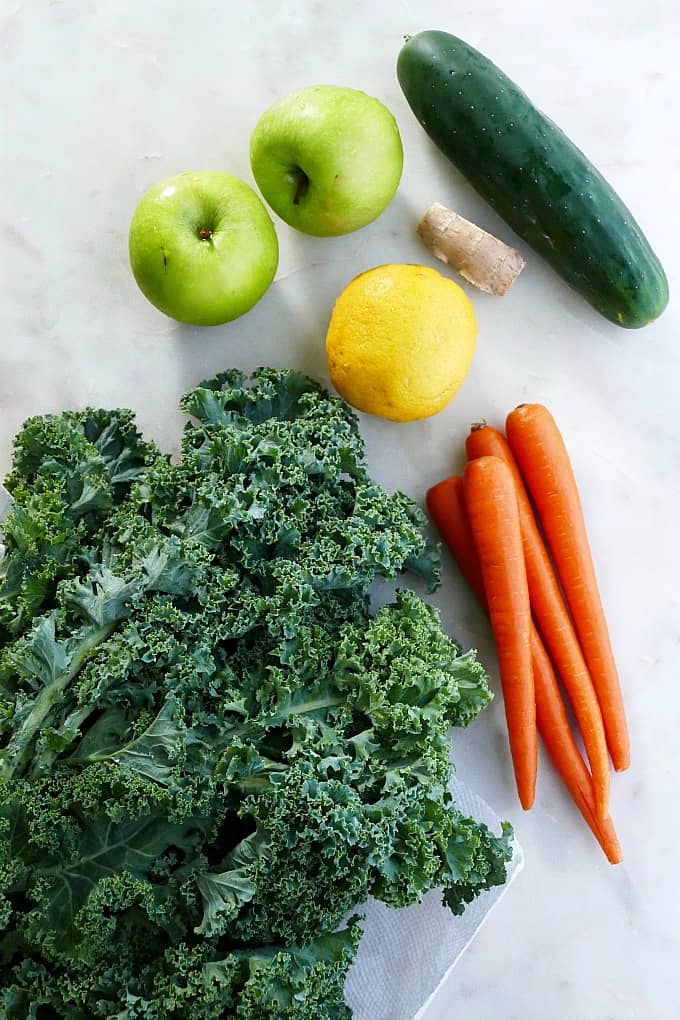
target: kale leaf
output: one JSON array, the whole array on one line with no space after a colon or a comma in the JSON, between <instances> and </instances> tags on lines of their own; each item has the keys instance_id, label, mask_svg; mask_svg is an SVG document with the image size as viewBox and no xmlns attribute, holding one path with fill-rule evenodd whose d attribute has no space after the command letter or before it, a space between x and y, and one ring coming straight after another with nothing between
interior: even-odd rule
<instances>
[{"instance_id":1,"label":"kale leaf","mask_svg":"<svg viewBox=\"0 0 680 1020\"><path fill-rule=\"evenodd\" d=\"M449 793L449 727L468 725L491 698L483 668L442 631L437 612L404 586L387 606L372 612L369 595L375 579L416 575L432 588L438 582L438 556L423 536L424 515L403 493L389 494L369 478L355 416L347 405L298 372L261 369L251 379L228 371L186 393L181 406L191 416L176 464L142 440L130 412L94 410L30 419L16 438L13 470L5 483L15 499L4 529L5 555L0 564L0 1013L9 1018L51 1016L73 1020L261 1020L336 1020L349 1016L341 990L361 934L358 922L342 922L370 893L395 908L414 903L435 886L456 914L482 890L503 882L512 847L509 826L499 836L459 812Z\"/></svg>"}]
</instances>

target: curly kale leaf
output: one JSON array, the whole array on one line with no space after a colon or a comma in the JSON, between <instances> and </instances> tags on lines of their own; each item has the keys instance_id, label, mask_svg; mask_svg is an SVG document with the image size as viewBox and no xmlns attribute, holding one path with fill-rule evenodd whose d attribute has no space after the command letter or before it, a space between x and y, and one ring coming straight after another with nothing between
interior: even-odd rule
<instances>
[{"instance_id":1,"label":"curly kale leaf","mask_svg":"<svg viewBox=\"0 0 680 1020\"><path fill-rule=\"evenodd\" d=\"M355 954L361 931L351 923L346 929L322 936L302 949L257 951L240 957L248 966L249 978L242 991L236 1010L236 1020L307 1020L311 1017L322 1017L326 1020L351 1020L351 1013L344 1001L343 989L345 976Z\"/></svg>"},{"instance_id":2,"label":"curly kale leaf","mask_svg":"<svg viewBox=\"0 0 680 1020\"><path fill-rule=\"evenodd\" d=\"M483 668L442 631L438 614L408 589L375 613L369 608L373 580L415 573L432 586L438 577L438 556L423 537L424 515L403 493L385 493L368 475L355 415L348 406L299 373L262 369L250 378L227 372L187 393L182 406L192 417L176 464L142 441L128 412L88 411L29 421L17 440L14 469L8 481L15 501L7 526L7 554L0 570L0 1013L9 1017L62 1017L68 1020L265 1020L339 1020L348 1016L341 991L361 930L336 928L370 893L396 908L415 902L436 885L456 913L480 891L504 880L511 833L494 834L459 812L450 795L449 727L468 724L491 698Z\"/></svg>"},{"instance_id":3,"label":"curly kale leaf","mask_svg":"<svg viewBox=\"0 0 680 1020\"><path fill-rule=\"evenodd\" d=\"M169 698L146 728L121 745L121 740L128 731L129 723L125 714L120 707L115 706L105 711L87 732L74 755L66 760L75 766L91 762L110 762L134 772L164 786L168 786L178 778L178 770L182 767L186 754L187 733L185 725L178 716L178 707L174 698Z\"/></svg>"},{"instance_id":4,"label":"curly kale leaf","mask_svg":"<svg viewBox=\"0 0 680 1020\"><path fill-rule=\"evenodd\" d=\"M370 586L376 576L392 577L410 567L424 575L432 587L437 581L438 560L430 554L422 533L424 518L421 511L401 493L391 496L370 482L365 465L363 445L354 413L340 398L329 396L315 383L300 374L266 369L255 374L249 385L238 373L228 373L195 389L183 398L182 407L199 420L199 425L184 432L184 471L204 508L219 508L227 525L222 534L223 554L249 568L281 558L294 558L315 588Z\"/></svg>"},{"instance_id":5,"label":"curly kale leaf","mask_svg":"<svg viewBox=\"0 0 680 1020\"><path fill-rule=\"evenodd\" d=\"M344 980L355 955L361 931L352 920L345 929L325 935L303 947L270 945L248 950L219 953L205 945L192 945L180 942L134 975L123 959L93 960L89 967L75 965L70 974L28 959L8 974L9 981L0 985L0 1008L3 1016L17 1020L46 1015L73 1020L234 1020L349 1020L352 1016L344 1001Z\"/></svg>"},{"instance_id":6,"label":"curly kale leaf","mask_svg":"<svg viewBox=\"0 0 680 1020\"><path fill-rule=\"evenodd\" d=\"M455 915L462 914L467 903L471 901L482 891L504 883L506 874L506 867L512 857L512 827L507 823L502 823L501 836L495 836L483 825L472 819L458 816L453 827L445 848L446 869L442 879L444 886L443 900Z\"/></svg>"},{"instance_id":7,"label":"curly kale leaf","mask_svg":"<svg viewBox=\"0 0 680 1020\"><path fill-rule=\"evenodd\" d=\"M0 633L3 626L13 635L23 632L39 610L51 609L56 588L61 580L78 576L87 569L83 552L91 542L96 542L111 512L128 494L131 484L161 458L155 446L142 440L129 410L110 411L88 409L81 411L28 419L14 441L14 468L4 483L14 499L3 529L5 554L0 563Z\"/></svg>"},{"instance_id":8,"label":"curly kale leaf","mask_svg":"<svg viewBox=\"0 0 680 1020\"><path fill-rule=\"evenodd\" d=\"M250 696L248 682L239 684L244 714L234 727L232 744L222 756L226 789L233 792L241 813L253 818L266 837L266 854L257 855L239 879L248 881L249 894L236 916L229 919L231 933L245 942L261 941L269 931L286 940L309 938L334 925L369 892L396 907L414 903L433 885L467 881L473 867L451 876L445 850L458 817L447 790L450 771L448 732L451 722L469 721L472 703L481 705L490 699L485 675L470 653L464 656L442 632L436 612L410 592L401 591L394 604L383 607L374 617L344 627L341 637L320 627L298 629L300 659L311 664L311 675L304 686L295 686L287 670L273 661L265 676L250 674L255 687Z\"/></svg>"},{"instance_id":9,"label":"curly kale leaf","mask_svg":"<svg viewBox=\"0 0 680 1020\"><path fill-rule=\"evenodd\" d=\"M71 831L65 844L63 856L51 862L47 859L33 871L33 880L27 894L37 902L24 931L31 941L39 941L43 954L47 953L56 938L54 949L57 958L63 960L71 952L78 956L81 941L78 926L80 909L100 890L115 888L121 877L144 878L152 871L157 871L162 855L171 850L191 854L202 838L200 828L192 823L172 824L156 812L146 816L115 824L109 820L83 821L76 839ZM100 910L108 905L100 903Z\"/></svg>"}]
</instances>

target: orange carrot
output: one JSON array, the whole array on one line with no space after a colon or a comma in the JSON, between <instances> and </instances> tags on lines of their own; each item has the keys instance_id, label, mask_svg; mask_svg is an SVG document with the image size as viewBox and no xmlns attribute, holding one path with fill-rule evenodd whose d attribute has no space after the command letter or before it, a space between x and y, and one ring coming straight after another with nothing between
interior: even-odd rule
<instances>
[{"instance_id":1,"label":"orange carrot","mask_svg":"<svg viewBox=\"0 0 680 1020\"><path fill-rule=\"evenodd\" d=\"M533 500L548 543L600 705L611 759L617 772L628 768L630 763L629 739L621 690L605 617L599 593L579 495L571 463L563 439L553 418L546 408L537 403L518 406L507 418L506 429L509 442Z\"/></svg>"},{"instance_id":2,"label":"orange carrot","mask_svg":"<svg viewBox=\"0 0 680 1020\"><path fill-rule=\"evenodd\" d=\"M498 657L510 746L519 798L523 808L527 811L534 802L537 764L536 717L530 646L531 613L517 502L513 478L508 468L499 458L486 457L467 463L464 476L464 501L481 568Z\"/></svg>"},{"instance_id":3,"label":"orange carrot","mask_svg":"<svg viewBox=\"0 0 680 1020\"><path fill-rule=\"evenodd\" d=\"M458 564L464 576L484 611L488 611L481 568L466 513L463 490L463 477L451 476L429 489L426 495L426 504L430 515L447 547Z\"/></svg>"},{"instance_id":4,"label":"orange carrot","mask_svg":"<svg viewBox=\"0 0 680 1020\"><path fill-rule=\"evenodd\" d=\"M532 662L536 695L537 726L545 746L557 770L576 805L611 864L619 863L624 859L610 815L603 819L599 813L593 781L571 732L569 722L559 688L554 669L536 628L532 632Z\"/></svg>"},{"instance_id":5,"label":"orange carrot","mask_svg":"<svg viewBox=\"0 0 680 1020\"><path fill-rule=\"evenodd\" d=\"M584 742L592 774L599 818L606 818L608 811L609 785L609 762L606 739L600 707L575 629L565 605L553 567L535 518L522 478L508 442L502 433L490 426L474 426L465 443L469 459L485 456L499 456L508 466L515 482L532 612L548 652L569 696Z\"/></svg>"},{"instance_id":6,"label":"orange carrot","mask_svg":"<svg viewBox=\"0 0 680 1020\"><path fill-rule=\"evenodd\" d=\"M576 805L611 863L616 864L622 860L621 850L611 818L601 821L597 816L592 780L572 735L554 671L537 630L532 625L531 636L532 664L535 688L537 726L548 753ZM488 613L483 579L464 505L462 477L450 477L428 490L426 499L429 512L445 543L484 610Z\"/></svg>"}]
</instances>

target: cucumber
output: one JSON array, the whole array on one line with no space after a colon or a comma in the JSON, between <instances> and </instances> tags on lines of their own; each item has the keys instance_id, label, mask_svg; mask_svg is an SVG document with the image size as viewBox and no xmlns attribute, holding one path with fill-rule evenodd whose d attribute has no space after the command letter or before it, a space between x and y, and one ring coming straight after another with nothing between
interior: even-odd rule
<instances>
[{"instance_id":1,"label":"cucumber","mask_svg":"<svg viewBox=\"0 0 680 1020\"><path fill-rule=\"evenodd\" d=\"M611 186L566 135L534 106L523 91L482 54L462 40L445 32L427 31L407 39L398 57L397 76L410 107L432 140L508 224L602 315L622 327L638 328L659 317L668 303L668 285L664 270L637 223Z\"/></svg>"}]
</instances>

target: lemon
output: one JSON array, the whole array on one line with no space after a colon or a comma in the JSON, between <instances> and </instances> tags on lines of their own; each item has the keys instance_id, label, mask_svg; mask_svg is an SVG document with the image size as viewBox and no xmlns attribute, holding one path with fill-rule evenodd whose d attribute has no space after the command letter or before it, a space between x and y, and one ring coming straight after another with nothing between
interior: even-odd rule
<instances>
[{"instance_id":1,"label":"lemon","mask_svg":"<svg viewBox=\"0 0 680 1020\"><path fill-rule=\"evenodd\" d=\"M337 298L326 337L326 352L331 379L339 394L357 409L380 417L402 422L425 418L437 413L451 400L467 375L475 347L477 324L472 304L460 286L431 268L418 265L390 264L376 267L355 277Z\"/></svg>"}]
</instances>

